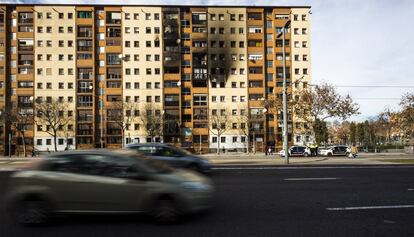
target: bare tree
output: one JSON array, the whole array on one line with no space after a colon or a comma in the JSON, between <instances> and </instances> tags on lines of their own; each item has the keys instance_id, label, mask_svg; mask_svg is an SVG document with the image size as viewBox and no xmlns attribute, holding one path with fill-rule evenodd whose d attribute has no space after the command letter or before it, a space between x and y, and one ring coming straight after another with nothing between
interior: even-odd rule
<instances>
[{"instance_id":1,"label":"bare tree","mask_svg":"<svg viewBox=\"0 0 414 237\"><path fill-rule=\"evenodd\" d=\"M24 110L16 108L12 108L9 110L5 111L4 115L4 119L6 123L6 124L10 124L12 130L17 131L21 139L22 142L23 154L25 158L27 155L26 143L25 138L25 130L26 132L28 126L33 125L34 121L34 119L33 110L29 109L30 110Z\"/></svg>"},{"instance_id":2,"label":"bare tree","mask_svg":"<svg viewBox=\"0 0 414 237\"><path fill-rule=\"evenodd\" d=\"M238 108L240 112L239 115L236 116L235 119L239 125L239 132L246 137L246 153L249 154L250 149L250 130L251 132L250 123L250 117L248 111L248 106L244 104Z\"/></svg>"},{"instance_id":3,"label":"bare tree","mask_svg":"<svg viewBox=\"0 0 414 237\"><path fill-rule=\"evenodd\" d=\"M345 120L351 116L359 113L359 105L353 101L350 95L342 96L337 92L335 87L326 83L322 83L324 84L312 86L311 88L305 88L297 93L298 97L295 99L294 108L297 116L312 125L313 130L316 138L319 137L323 137L323 134L328 134L325 130L326 126L323 126L327 118L338 118L342 120Z\"/></svg>"},{"instance_id":4,"label":"bare tree","mask_svg":"<svg viewBox=\"0 0 414 237\"><path fill-rule=\"evenodd\" d=\"M411 144L414 144L414 93L408 93L403 96L400 103L401 108L401 112L399 114L399 120L400 126L408 137Z\"/></svg>"},{"instance_id":5,"label":"bare tree","mask_svg":"<svg viewBox=\"0 0 414 237\"><path fill-rule=\"evenodd\" d=\"M158 136L162 136L163 134L163 125L164 119L163 114L161 110L161 107L153 103L149 102L144 105L143 110L140 116L140 118L146 131L147 135L150 136L152 141L154 142L156 137Z\"/></svg>"},{"instance_id":6,"label":"bare tree","mask_svg":"<svg viewBox=\"0 0 414 237\"><path fill-rule=\"evenodd\" d=\"M135 110L139 109L138 108L138 103L131 101L117 101L115 102L111 102L111 107L108 111L108 116L111 116L111 120L113 120L121 130L122 144L122 148L126 147L125 146L125 131L128 130L131 125L131 124L136 118Z\"/></svg>"},{"instance_id":7,"label":"bare tree","mask_svg":"<svg viewBox=\"0 0 414 237\"><path fill-rule=\"evenodd\" d=\"M69 113L68 106L66 102L58 100L54 98L50 102L46 101L40 101L36 102L35 107L36 114L35 121L37 125L46 126L46 130L45 132L52 136L54 141L54 147L55 153L57 150L57 137L64 131L64 127L66 127L74 121L73 115Z\"/></svg>"},{"instance_id":8,"label":"bare tree","mask_svg":"<svg viewBox=\"0 0 414 237\"><path fill-rule=\"evenodd\" d=\"M212 134L216 135L217 137L217 154L220 154L220 146L221 136L227 131L231 129L231 116L230 116L228 108L224 106L220 105L219 105L215 107L210 111L209 124L209 128Z\"/></svg>"}]
</instances>

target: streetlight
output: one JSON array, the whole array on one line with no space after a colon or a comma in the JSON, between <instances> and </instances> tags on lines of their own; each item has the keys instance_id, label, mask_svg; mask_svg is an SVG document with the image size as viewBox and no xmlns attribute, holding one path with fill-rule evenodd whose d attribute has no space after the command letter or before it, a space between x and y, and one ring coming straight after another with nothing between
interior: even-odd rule
<instances>
[{"instance_id":1,"label":"streetlight","mask_svg":"<svg viewBox=\"0 0 414 237\"><path fill-rule=\"evenodd\" d=\"M285 159L286 164L289 164L288 142L288 120L287 99L287 95L286 74L286 54L285 45L286 31L289 27L291 22L289 19L283 27L282 31L277 35L278 39L282 34L283 36L282 42L283 54L283 123L283 132L284 136L283 143L283 148L285 153L286 161Z\"/></svg>"},{"instance_id":2,"label":"streetlight","mask_svg":"<svg viewBox=\"0 0 414 237\"><path fill-rule=\"evenodd\" d=\"M100 115L101 113L100 120L100 144L102 150L104 148L103 141L103 132L104 124L103 115L104 117L103 110L103 104L98 105L100 106ZM100 102L100 96L92 94L96 99L97 97ZM89 90L92 90L93 88L93 87L91 84L89 87ZM103 100L102 101L103 103Z\"/></svg>"}]
</instances>

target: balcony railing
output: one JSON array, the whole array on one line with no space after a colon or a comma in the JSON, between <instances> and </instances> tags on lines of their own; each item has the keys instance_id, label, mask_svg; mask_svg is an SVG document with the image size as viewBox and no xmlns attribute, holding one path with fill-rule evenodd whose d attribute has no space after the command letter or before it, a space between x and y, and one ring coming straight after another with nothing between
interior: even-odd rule
<instances>
[{"instance_id":1,"label":"balcony railing","mask_svg":"<svg viewBox=\"0 0 414 237\"><path fill-rule=\"evenodd\" d=\"M18 49L20 51L33 51L33 46L19 46Z\"/></svg>"},{"instance_id":2,"label":"balcony railing","mask_svg":"<svg viewBox=\"0 0 414 237\"><path fill-rule=\"evenodd\" d=\"M18 65L23 66L32 66L33 64L33 60L19 60L18 63Z\"/></svg>"},{"instance_id":3,"label":"balcony railing","mask_svg":"<svg viewBox=\"0 0 414 237\"><path fill-rule=\"evenodd\" d=\"M78 37L85 38L91 38L93 34L92 31L87 31L85 32L78 32Z\"/></svg>"},{"instance_id":4,"label":"balcony railing","mask_svg":"<svg viewBox=\"0 0 414 237\"><path fill-rule=\"evenodd\" d=\"M91 73L78 73L78 79L83 79L88 80L93 78L93 74Z\"/></svg>"},{"instance_id":5,"label":"balcony railing","mask_svg":"<svg viewBox=\"0 0 414 237\"><path fill-rule=\"evenodd\" d=\"M20 18L19 20L19 24L33 24L33 18Z\"/></svg>"},{"instance_id":6,"label":"balcony railing","mask_svg":"<svg viewBox=\"0 0 414 237\"><path fill-rule=\"evenodd\" d=\"M78 135L91 135L93 134L93 130L91 129L78 129L77 134Z\"/></svg>"},{"instance_id":7,"label":"balcony railing","mask_svg":"<svg viewBox=\"0 0 414 237\"><path fill-rule=\"evenodd\" d=\"M77 121L84 122L89 122L93 121L93 117L91 113L90 115L81 115L77 116Z\"/></svg>"},{"instance_id":8,"label":"balcony railing","mask_svg":"<svg viewBox=\"0 0 414 237\"><path fill-rule=\"evenodd\" d=\"M92 107L93 103L92 101L82 102L84 101L78 101L78 106L81 107Z\"/></svg>"},{"instance_id":9,"label":"balcony railing","mask_svg":"<svg viewBox=\"0 0 414 237\"><path fill-rule=\"evenodd\" d=\"M91 46L77 46L77 51L93 51L93 47Z\"/></svg>"}]
</instances>

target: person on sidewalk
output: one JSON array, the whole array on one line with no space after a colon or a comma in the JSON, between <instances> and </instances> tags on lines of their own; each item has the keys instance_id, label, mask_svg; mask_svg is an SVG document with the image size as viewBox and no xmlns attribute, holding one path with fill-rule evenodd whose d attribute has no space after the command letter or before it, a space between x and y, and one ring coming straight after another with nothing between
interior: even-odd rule
<instances>
[{"instance_id":1,"label":"person on sidewalk","mask_svg":"<svg viewBox=\"0 0 414 237\"><path fill-rule=\"evenodd\" d=\"M356 144L352 144L351 148L351 152L349 158L356 158L358 153L358 148L354 145Z\"/></svg>"},{"instance_id":2,"label":"person on sidewalk","mask_svg":"<svg viewBox=\"0 0 414 237\"><path fill-rule=\"evenodd\" d=\"M270 157L272 154L272 149L269 145L267 152Z\"/></svg>"}]
</instances>

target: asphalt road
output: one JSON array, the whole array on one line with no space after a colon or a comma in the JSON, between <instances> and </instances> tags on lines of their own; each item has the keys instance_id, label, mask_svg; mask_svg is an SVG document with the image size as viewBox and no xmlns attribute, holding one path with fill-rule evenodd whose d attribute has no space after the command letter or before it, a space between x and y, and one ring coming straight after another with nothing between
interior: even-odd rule
<instances>
[{"instance_id":1,"label":"asphalt road","mask_svg":"<svg viewBox=\"0 0 414 237\"><path fill-rule=\"evenodd\" d=\"M311 168L284 169L279 167L263 169L231 169L217 170L212 177L217 187L216 207L211 211L202 215L188 217L184 222L170 226L158 226L140 217L126 216L79 216L59 219L50 226L37 228L22 227L13 223L4 212L4 202L0 206L0 237L25 236L39 236L46 237L69 236L73 237L88 236L174 236L178 237L191 236L238 236L319 236L376 236L414 236L414 167L392 167L328 168L320 169ZM0 199L4 196L6 181L9 173L0 171ZM351 208L351 210L342 210L341 208Z\"/></svg>"}]
</instances>

